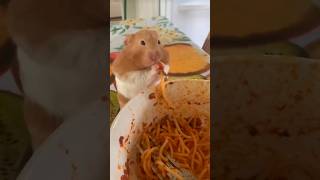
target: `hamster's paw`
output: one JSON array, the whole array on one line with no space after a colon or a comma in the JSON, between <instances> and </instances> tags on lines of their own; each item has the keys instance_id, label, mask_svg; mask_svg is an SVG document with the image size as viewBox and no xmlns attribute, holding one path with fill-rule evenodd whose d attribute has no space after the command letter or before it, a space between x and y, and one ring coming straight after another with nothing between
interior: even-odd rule
<instances>
[{"instance_id":1,"label":"hamster's paw","mask_svg":"<svg viewBox=\"0 0 320 180\"><path fill-rule=\"evenodd\" d=\"M161 66L159 64L156 64L152 65L151 69L151 73L152 75L156 74L160 74L162 70Z\"/></svg>"},{"instance_id":2,"label":"hamster's paw","mask_svg":"<svg viewBox=\"0 0 320 180\"><path fill-rule=\"evenodd\" d=\"M161 70L160 71L158 65L153 65L151 68L149 76L147 81L148 83L147 87L148 85L148 87L153 86L156 82L160 80L160 76Z\"/></svg>"}]
</instances>

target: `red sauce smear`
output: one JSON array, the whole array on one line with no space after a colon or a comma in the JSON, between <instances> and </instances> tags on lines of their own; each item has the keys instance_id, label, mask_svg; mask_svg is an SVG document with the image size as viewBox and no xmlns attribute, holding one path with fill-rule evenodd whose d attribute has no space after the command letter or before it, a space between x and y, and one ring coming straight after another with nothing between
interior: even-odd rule
<instances>
[{"instance_id":1,"label":"red sauce smear","mask_svg":"<svg viewBox=\"0 0 320 180\"><path fill-rule=\"evenodd\" d=\"M128 163L129 159L128 158L125 164L126 169L124 169L124 173L121 177L121 180L128 180L129 178L129 161Z\"/></svg>"},{"instance_id":2,"label":"red sauce smear","mask_svg":"<svg viewBox=\"0 0 320 180\"><path fill-rule=\"evenodd\" d=\"M120 147L123 147L123 141L124 137L122 136L120 136L119 141Z\"/></svg>"},{"instance_id":3,"label":"red sauce smear","mask_svg":"<svg viewBox=\"0 0 320 180\"><path fill-rule=\"evenodd\" d=\"M125 140L125 143L127 143L129 138L129 135L128 135Z\"/></svg>"},{"instance_id":4,"label":"red sauce smear","mask_svg":"<svg viewBox=\"0 0 320 180\"><path fill-rule=\"evenodd\" d=\"M129 180L128 175L125 174L121 176L121 180L128 180L128 178Z\"/></svg>"},{"instance_id":5,"label":"red sauce smear","mask_svg":"<svg viewBox=\"0 0 320 180\"><path fill-rule=\"evenodd\" d=\"M155 93L151 93L150 95L149 93L149 99L154 99L155 97Z\"/></svg>"},{"instance_id":6,"label":"red sauce smear","mask_svg":"<svg viewBox=\"0 0 320 180\"><path fill-rule=\"evenodd\" d=\"M164 67L162 63L158 63L158 65L157 63L158 69L163 71L164 69Z\"/></svg>"},{"instance_id":7,"label":"red sauce smear","mask_svg":"<svg viewBox=\"0 0 320 180\"><path fill-rule=\"evenodd\" d=\"M125 164L126 169L124 170L124 174L130 175L129 174L129 161L130 161L128 158Z\"/></svg>"}]
</instances>

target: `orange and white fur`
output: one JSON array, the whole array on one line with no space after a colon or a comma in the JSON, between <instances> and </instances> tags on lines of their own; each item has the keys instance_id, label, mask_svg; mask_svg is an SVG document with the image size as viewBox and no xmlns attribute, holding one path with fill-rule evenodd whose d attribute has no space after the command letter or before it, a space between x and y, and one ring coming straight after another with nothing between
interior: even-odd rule
<instances>
[{"instance_id":1,"label":"orange and white fur","mask_svg":"<svg viewBox=\"0 0 320 180\"><path fill-rule=\"evenodd\" d=\"M164 49L159 39L159 36L156 31L148 30L142 30L133 34L127 35L125 42L125 46L113 63L112 66L112 70L115 76L116 83L119 103L121 108L131 99L139 93L155 84L160 78L160 71L167 71L168 66L169 62L169 56L168 52Z\"/></svg>"},{"instance_id":2,"label":"orange and white fur","mask_svg":"<svg viewBox=\"0 0 320 180\"><path fill-rule=\"evenodd\" d=\"M9 15L9 30L13 39L17 45L20 74L25 95L25 120L31 135L33 148L37 148L62 122L72 115L80 111L87 105L103 96L105 92L106 62L107 56L107 29L106 25L107 15L107 1L102 0L11 0L8 11Z\"/></svg>"}]
</instances>

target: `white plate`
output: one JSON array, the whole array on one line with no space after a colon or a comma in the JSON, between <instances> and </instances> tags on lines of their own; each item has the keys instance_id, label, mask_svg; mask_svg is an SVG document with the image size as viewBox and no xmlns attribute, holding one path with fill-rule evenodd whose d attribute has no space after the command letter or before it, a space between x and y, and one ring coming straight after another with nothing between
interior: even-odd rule
<instances>
[{"instance_id":1,"label":"white plate","mask_svg":"<svg viewBox=\"0 0 320 180\"><path fill-rule=\"evenodd\" d=\"M135 137L135 133L131 133L134 129L138 129L141 124L144 120L152 119L156 115L155 110L153 105L156 101L153 99L149 99L149 95L154 91L152 89L147 91L143 92L138 95L130 101L128 103L120 112L115 119L111 127L110 134L110 180L120 180L122 175L124 175L125 164L127 159L127 150L131 148L134 143ZM119 139L121 136L124 137L123 142L128 137L129 137L127 142L130 142L130 144L127 144L122 147L120 145ZM131 130L131 125L133 127Z\"/></svg>"},{"instance_id":2,"label":"white plate","mask_svg":"<svg viewBox=\"0 0 320 180\"><path fill-rule=\"evenodd\" d=\"M122 109L113 122L110 132L110 180L120 180L124 173L127 169L126 165L128 155L133 154L137 151L136 144L137 137L141 131L142 123L149 123L153 121L155 117L160 117L156 119L158 119L165 115L167 111L165 106L154 105L157 101L156 98L152 98L151 94L155 93L155 89L151 89L141 93L134 98ZM183 89L179 89L178 95L182 96L178 99L184 100L187 93L189 97L196 97L200 93L198 92L187 85ZM184 108L199 108L203 111L209 112L210 105L202 102L201 106L195 99L195 104L190 103L184 103ZM134 159L129 157L130 160L128 164L129 164L130 179L137 179L134 169L137 164L134 156ZM197 88L201 91L205 90L210 91L210 85ZM203 97L205 94L210 96L210 93L204 93ZM204 97L209 99L211 97ZM119 139L123 136L122 140ZM204 98L198 98L200 100Z\"/></svg>"},{"instance_id":3,"label":"white plate","mask_svg":"<svg viewBox=\"0 0 320 180\"><path fill-rule=\"evenodd\" d=\"M17 180L104 180L108 179L106 171L107 167L107 131L108 125L105 102L99 101L86 108L82 113L69 119L58 128L48 139L34 154L26 165Z\"/></svg>"}]
</instances>

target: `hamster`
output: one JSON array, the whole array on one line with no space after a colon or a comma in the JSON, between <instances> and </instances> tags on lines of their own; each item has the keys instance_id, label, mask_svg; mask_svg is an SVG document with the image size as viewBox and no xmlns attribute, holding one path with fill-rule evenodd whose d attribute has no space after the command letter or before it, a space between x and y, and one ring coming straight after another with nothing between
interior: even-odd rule
<instances>
[{"instance_id":1,"label":"hamster","mask_svg":"<svg viewBox=\"0 0 320 180\"><path fill-rule=\"evenodd\" d=\"M121 108L132 98L145 89L153 85L160 79L160 73L162 70L162 64L167 65L169 64L169 56L168 52L164 49L159 39L159 35L156 31L148 30L141 30L133 34L128 35L125 40L124 44L124 48L117 57L114 61L111 66L113 73L115 76L115 81L117 89L119 102Z\"/></svg>"},{"instance_id":2,"label":"hamster","mask_svg":"<svg viewBox=\"0 0 320 180\"><path fill-rule=\"evenodd\" d=\"M11 0L8 9L8 25L9 31L13 39L17 46L17 53L21 79L24 91L25 101L24 111L26 124L30 132L33 148L36 149L57 127L71 116L77 113L90 104L104 96L106 84L105 79L106 75L107 43L107 29L106 25L107 17L107 2L104 0L92 0L94 1L80 0Z\"/></svg>"}]
</instances>

